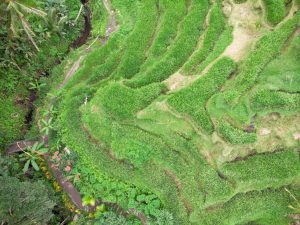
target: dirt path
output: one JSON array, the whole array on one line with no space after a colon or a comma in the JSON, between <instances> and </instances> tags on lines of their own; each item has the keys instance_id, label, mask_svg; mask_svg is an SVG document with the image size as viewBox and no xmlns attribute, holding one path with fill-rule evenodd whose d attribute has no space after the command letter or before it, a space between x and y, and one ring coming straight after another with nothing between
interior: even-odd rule
<instances>
[{"instance_id":1,"label":"dirt path","mask_svg":"<svg viewBox=\"0 0 300 225\"><path fill-rule=\"evenodd\" d=\"M229 17L228 21L230 25L234 27L233 34L233 42L230 44L222 55L223 56L227 56L231 58L237 62L241 60L249 51L252 45L261 35L262 28L257 29L257 25L261 22L263 15L258 12L254 7L253 2L252 4L250 0L242 4L235 4L231 2L224 2L223 10L229 12ZM268 30L270 27L264 27Z\"/></svg>"},{"instance_id":2,"label":"dirt path","mask_svg":"<svg viewBox=\"0 0 300 225\"><path fill-rule=\"evenodd\" d=\"M109 15L109 22L108 22L105 34L105 37L101 38L102 44L105 44L109 38L111 34L111 33L115 32L118 28L118 24L117 24L115 12L111 5L111 2L108 0L103 0L104 5Z\"/></svg>"},{"instance_id":3,"label":"dirt path","mask_svg":"<svg viewBox=\"0 0 300 225\"><path fill-rule=\"evenodd\" d=\"M29 147L33 145L35 142L36 141L23 140L22 141L18 141L11 145L6 149L6 154L11 154L23 151L24 150L29 146Z\"/></svg>"},{"instance_id":4,"label":"dirt path","mask_svg":"<svg viewBox=\"0 0 300 225\"><path fill-rule=\"evenodd\" d=\"M62 83L59 84L57 88L58 90L61 89L64 85L65 87L65 85L74 74L76 72L80 65L80 63L84 57L82 56L80 56L78 60L74 62L73 66L71 68L65 77Z\"/></svg>"}]
</instances>

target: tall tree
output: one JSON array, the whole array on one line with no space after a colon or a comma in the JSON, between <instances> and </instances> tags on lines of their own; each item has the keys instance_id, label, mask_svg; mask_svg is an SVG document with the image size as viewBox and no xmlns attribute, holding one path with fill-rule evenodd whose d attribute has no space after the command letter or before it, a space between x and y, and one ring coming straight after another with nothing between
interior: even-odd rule
<instances>
[{"instance_id":1,"label":"tall tree","mask_svg":"<svg viewBox=\"0 0 300 225\"><path fill-rule=\"evenodd\" d=\"M24 225L29 225L36 224L41 225L46 224L53 217L52 210L56 203L52 199L52 195L44 184L40 181L36 182L22 182L14 177L4 176L0 177L0 224L6 224L11 225L15 224Z\"/></svg>"}]
</instances>

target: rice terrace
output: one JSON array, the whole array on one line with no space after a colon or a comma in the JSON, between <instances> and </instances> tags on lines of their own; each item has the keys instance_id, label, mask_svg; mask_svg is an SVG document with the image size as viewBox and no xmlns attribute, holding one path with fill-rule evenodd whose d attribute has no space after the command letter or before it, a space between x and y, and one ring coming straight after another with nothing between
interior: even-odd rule
<instances>
[{"instance_id":1,"label":"rice terrace","mask_svg":"<svg viewBox=\"0 0 300 225\"><path fill-rule=\"evenodd\" d=\"M6 14L2 13L0 39L1 54L0 73L0 225L35 224L172 225L300 225L300 0L96 0L36 1L6 0L0 5Z\"/></svg>"}]
</instances>

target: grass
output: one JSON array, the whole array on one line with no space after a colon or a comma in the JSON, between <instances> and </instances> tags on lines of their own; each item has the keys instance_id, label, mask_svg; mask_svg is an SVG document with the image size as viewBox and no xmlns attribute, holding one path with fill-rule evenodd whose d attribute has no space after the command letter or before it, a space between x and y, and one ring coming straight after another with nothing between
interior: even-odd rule
<instances>
[{"instance_id":1,"label":"grass","mask_svg":"<svg viewBox=\"0 0 300 225\"><path fill-rule=\"evenodd\" d=\"M22 131L25 127L25 123L24 119L26 115L27 111L27 110L23 109L23 107L14 103L17 96L12 96L8 97L1 94L0 95L0 104L3 108L1 109L3 110L0 121L0 150L4 150L6 146L10 144L15 140L22 139L23 133L22 135Z\"/></svg>"}]
</instances>

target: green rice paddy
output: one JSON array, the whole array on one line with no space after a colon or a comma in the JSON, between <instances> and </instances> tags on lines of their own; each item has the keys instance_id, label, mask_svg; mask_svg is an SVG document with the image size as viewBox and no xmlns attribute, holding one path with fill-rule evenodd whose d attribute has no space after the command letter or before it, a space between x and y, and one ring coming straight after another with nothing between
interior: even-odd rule
<instances>
[{"instance_id":1,"label":"green rice paddy","mask_svg":"<svg viewBox=\"0 0 300 225\"><path fill-rule=\"evenodd\" d=\"M263 225L283 225L289 223L292 210L287 206L294 201L284 188L299 194L300 163L299 158L299 138L295 138L300 131L300 16L296 0L289 3L283 0L270 1L263 0L258 8L258 1L160 0L111 0L119 26L105 45L94 44L89 52L85 52L80 67L60 93L52 92L59 97L54 108L59 112L55 119L58 125L56 136L69 148L78 154L78 164L92 172L87 172L86 187L81 190L82 194L91 193L96 197L119 203L126 209L133 207L142 211L150 218L156 215L156 210L165 209L173 214L175 224L224 225L258 224ZM239 42L239 37L247 38L245 46ZM239 26L234 25L233 21L238 21ZM296 13L288 13L294 9Z\"/></svg>"}]
</instances>

